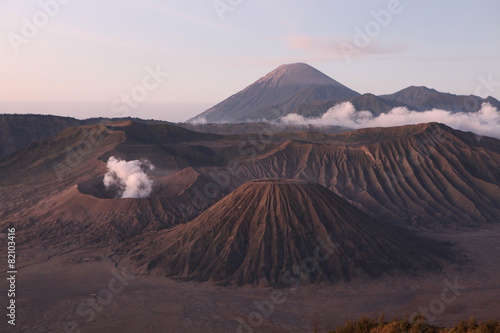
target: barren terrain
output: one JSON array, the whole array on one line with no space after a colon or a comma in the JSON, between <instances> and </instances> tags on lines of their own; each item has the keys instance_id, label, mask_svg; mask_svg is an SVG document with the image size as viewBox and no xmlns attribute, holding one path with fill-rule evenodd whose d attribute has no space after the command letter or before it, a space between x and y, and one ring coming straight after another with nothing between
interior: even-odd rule
<instances>
[{"instance_id":1,"label":"barren terrain","mask_svg":"<svg viewBox=\"0 0 500 333\"><path fill-rule=\"evenodd\" d=\"M323 331L366 313L391 317L423 311L431 322L448 326L473 314L477 319L489 319L498 315L500 294L500 258L500 228L498 224L500 201L500 141L459 131L434 123L388 128L373 128L332 135L312 132L276 133L263 139L255 135L225 135L198 133L169 124L148 124L125 121L69 128L56 135L31 144L0 160L1 233L15 226L17 247L17 332L157 332L309 332L316 322ZM102 183L111 155L127 161L147 159L156 166L149 175L154 183L148 198L120 198ZM314 238L325 234L325 229L340 245L338 253L325 265L298 267L314 255ZM253 181L264 178L285 178L279 186L270 186L277 180ZM285 271L291 271L295 279L285 281ZM2 280L1 293L7 293L7 280Z\"/></svg>"},{"instance_id":2,"label":"barren terrain","mask_svg":"<svg viewBox=\"0 0 500 333\"><path fill-rule=\"evenodd\" d=\"M81 249L48 258L38 254L30 261L29 256L34 250L24 249L18 263L23 266L18 273L19 302L17 332L42 332L63 331L64 325L75 321L83 332L157 332L237 332L239 317L249 323L249 314L258 311L253 301L262 302L271 300L272 293L278 291L284 293L279 297L280 304L274 304L273 313L263 320L262 325L254 328L255 332L311 332L316 320L322 330L344 323L346 318L354 319L364 314L378 315L384 312L387 318L413 313L422 308L441 310L438 301L447 285L447 281L466 290L458 289L459 296L447 291L445 297L453 299L440 314L428 309L428 320L436 324L448 326L473 314L478 319L489 319L497 316L500 305L500 259L497 255L500 251L500 227L474 231L434 234L435 238L457 243L453 250L461 252L465 260L461 265L453 264L446 266L442 274L428 274L419 276L393 277L387 276L377 279L359 280L331 285L302 285L294 291L290 288L278 289L257 287L221 287L209 282L180 282L160 276L136 276L99 311L86 304L93 294L108 289L110 280L114 278L114 263L107 257L111 254L106 247ZM99 257L99 260L77 263L79 258ZM92 321L85 321L92 317L87 311L96 313ZM78 313L78 307L82 305L81 310L83 316ZM120 282L113 286L119 290ZM2 293L6 282L2 281Z\"/></svg>"}]
</instances>

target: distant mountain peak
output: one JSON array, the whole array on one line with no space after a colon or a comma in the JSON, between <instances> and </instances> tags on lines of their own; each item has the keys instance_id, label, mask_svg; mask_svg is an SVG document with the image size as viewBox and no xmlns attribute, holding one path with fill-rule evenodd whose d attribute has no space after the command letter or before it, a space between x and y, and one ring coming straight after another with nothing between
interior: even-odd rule
<instances>
[{"instance_id":1,"label":"distant mountain peak","mask_svg":"<svg viewBox=\"0 0 500 333\"><path fill-rule=\"evenodd\" d=\"M432 94L438 93L442 93L435 89L424 86L413 86L413 85L399 91L399 92L416 93L434 93Z\"/></svg>"},{"instance_id":2,"label":"distant mountain peak","mask_svg":"<svg viewBox=\"0 0 500 333\"><path fill-rule=\"evenodd\" d=\"M244 89L197 116L189 120L189 122L204 121L211 123L229 123L258 122L264 119L275 119L277 115L276 110L280 111L280 115L286 115L299 105L316 100L327 100L332 99L339 100L358 96L359 94L309 65L304 63L283 64Z\"/></svg>"},{"instance_id":3,"label":"distant mountain peak","mask_svg":"<svg viewBox=\"0 0 500 333\"><path fill-rule=\"evenodd\" d=\"M478 96L470 95L458 95L450 93L441 92L434 89L423 86L410 86L392 94L377 96L385 100L397 101L408 105L411 109L421 111L435 109L440 109L455 112L476 112L480 109L483 102L488 102L496 107L500 107L500 102L493 98L488 99L484 99Z\"/></svg>"},{"instance_id":4,"label":"distant mountain peak","mask_svg":"<svg viewBox=\"0 0 500 333\"><path fill-rule=\"evenodd\" d=\"M266 83L272 87L295 86L327 85L337 86L341 86L341 84L308 64L302 63L294 63L290 64L285 64L280 66L257 81L257 83Z\"/></svg>"},{"instance_id":5,"label":"distant mountain peak","mask_svg":"<svg viewBox=\"0 0 500 333\"><path fill-rule=\"evenodd\" d=\"M406 88L402 89L402 91L405 90L422 90L433 91L437 92L437 90L430 88L426 86L418 86L412 85Z\"/></svg>"}]
</instances>

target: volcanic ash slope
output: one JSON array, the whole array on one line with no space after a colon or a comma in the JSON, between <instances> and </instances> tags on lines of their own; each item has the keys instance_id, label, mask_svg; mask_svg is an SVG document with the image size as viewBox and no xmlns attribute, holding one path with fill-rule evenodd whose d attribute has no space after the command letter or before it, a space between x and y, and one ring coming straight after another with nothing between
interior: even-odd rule
<instances>
[{"instance_id":1,"label":"volcanic ash slope","mask_svg":"<svg viewBox=\"0 0 500 333\"><path fill-rule=\"evenodd\" d=\"M214 281L225 284L288 285L295 266L308 262L309 267L314 267L307 279L312 283L324 281L348 281L357 276L378 276L385 272L392 273L412 273L428 270L440 270L441 264L434 254L440 251L438 246L402 230L378 223L323 186L305 181L282 179L266 179L247 182L189 223L156 233L144 234L129 241L118 250L118 254L124 255L135 262L138 273L147 273L197 281ZM328 244L319 254L315 253L319 243Z\"/></svg>"}]
</instances>

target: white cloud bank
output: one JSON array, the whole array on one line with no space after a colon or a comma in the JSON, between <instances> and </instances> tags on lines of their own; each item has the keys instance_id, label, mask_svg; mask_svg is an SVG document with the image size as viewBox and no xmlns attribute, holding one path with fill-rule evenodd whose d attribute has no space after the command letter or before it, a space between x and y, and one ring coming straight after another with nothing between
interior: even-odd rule
<instances>
[{"instance_id":1,"label":"white cloud bank","mask_svg":"<svg viewBox=\"0 0 500 333\"><path fill-rule=\"evenodd\" d=\"M124 198L146 198L151 194L153 187L153 179L152 181L144 171L153 170L154 166L148 161L138 161L140 160L127 161L121 160L111 156L107 162L107 168L108 170L104 177L103 183L107 189L111 188L117 190L117 197Z\"/></svg>"},{"instance_id":2,"label":"white cloud bank","mask_svg":"<svg viewBox=\"0 0 500 333\"><path fill-rule=\"evenodd\" d=\"M466 113L462 112L458 113L437 109L425 111L411 111L403 107L394 108L389 112L378 116L374 116L368 111L357 111L350 102L344 102L331 108L319 118L306 118L297 114L290 114L279 119L280 123L290 125L313 125L320 126L333 125L346 127L356 129L370 127L387 127L432 122L436 122L443 123L453 128L465 131L470 131L480 135L490 136L500 138L500 111L488 103L483 103L481 108L478 112L470 113Z\"/></svg>"}]
</instances>

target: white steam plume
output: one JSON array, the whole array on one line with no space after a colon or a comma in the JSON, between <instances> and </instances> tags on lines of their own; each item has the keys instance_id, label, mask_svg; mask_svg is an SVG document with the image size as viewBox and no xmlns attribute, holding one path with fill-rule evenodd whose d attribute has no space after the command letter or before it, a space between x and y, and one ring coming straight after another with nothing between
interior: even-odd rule
<instances>
[{"instance_id":1,"label":"white steam plume","mask_svg":"<svg viewBox=\"0 0 500 333\"><path fill-rule=\"evenodd\" d=\"M104 177L103 183L107 189L113 189L117 191L117 197L124 198L143 198L147 197L151 194L153 186L153 182L144 171L153 170L154 166L148 161L138 161L140 160L127 161L121 160L111 156L107 162L107 168L108 170Z\"/></svg>"},{"instance_id":2,"label":"white steam plume","mask_svg":"<svg viewBox=\"0 0 500 333\"><path fill-rule=\"evenodd\" d=\"M319 118L306 118L297 114L290 114L279 119L280 123L290 125L314 125L318 126L333 125L346 127L356 129L370 127L384 127L433 122L443 123L453 128L466 131L470 131L480 135L490 136L500 138L500 111L488 103L483 103L480 110L476 112L466 113L462 112L456 113L444 110L436 109L425 111L411 111L403 107L394 108L387 113L374 116L368 111L357 111L350 102L344 102L331 108Z\"/></svg>"}]
</instances>

